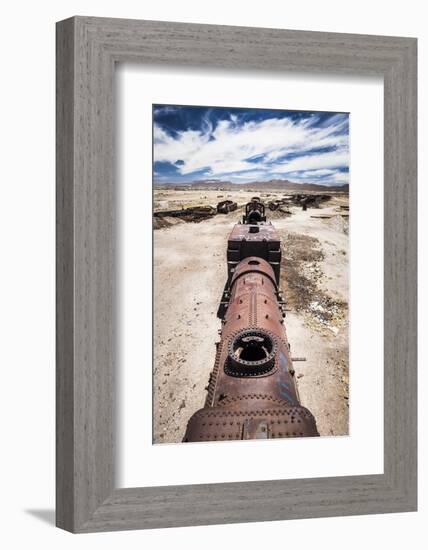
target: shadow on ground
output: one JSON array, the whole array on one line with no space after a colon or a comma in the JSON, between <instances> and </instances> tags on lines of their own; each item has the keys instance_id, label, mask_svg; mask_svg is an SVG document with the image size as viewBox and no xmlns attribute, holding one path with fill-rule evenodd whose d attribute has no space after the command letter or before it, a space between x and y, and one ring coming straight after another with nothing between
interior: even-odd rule
<instances>
[{"instance_id":1,"label":"shadow on ground","mask_svg":"<svg viewBox=\"0 0 428 550\"><path fill-rule=\"evenodd\" d=\"M55 510L53 509L29 509L25 510L25 512L30 515L52 526L55 526Z\"/></svg>"}]
</instances>

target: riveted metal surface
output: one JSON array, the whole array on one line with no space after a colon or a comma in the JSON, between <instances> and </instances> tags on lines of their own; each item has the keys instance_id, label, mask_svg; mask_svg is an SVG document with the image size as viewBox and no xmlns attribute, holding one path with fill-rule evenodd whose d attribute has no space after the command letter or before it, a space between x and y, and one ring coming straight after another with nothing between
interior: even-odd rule
<instances>
[{"instance_id":1,"label":"riveted metal surface","mask_svg":"<svg viewBox=\"0 0 428 550\"><path fill-rule=\"evenodd\" d=\"M234 376L238 376L242 377L263 375L272 371L275 367L275 359L278 347L277 337L274 334L265 330L252 328L239 331L230 337L228 341L228 358L225 365L225 373ZM246 359L244 355L246 351L250 358ZM253 351L254 348L259 348L259 353Z\"/></svg>"},{"instance_id":2,"label":"riveted metal surface","mask_svg":"<svg viewBox=\"0 0 428 550\"><path fill-rule=\"evenodd\" d=\"M263 223L255 224L236 224L228 238L227 258L228 268L228 275L229 281L238 263L248 257L253 256L261 258L267 261L274 270L276 283L279 284L281 255L281 246L279 237L274 227L271 223ZM257 228L257 232L252 231Z\"/></svg>"},{"instance_id":3,"label":"riveted metal surface","mask_svg":"<svg viewBox=\"0 0 428 550\"><path fill-rule=\"evenodd\" d=\"M208 385L208 391L205 407L193 415L189 421L184 441L201 441L314 436L318 435L315 419L309 411L301 406L285 328L283 323L284 303L278 289L278 279L272 266L267 259L257 256L248 256L236 264L225 288L222 299L224 310L214 366ZM251 238L259 236L259 232L250 233Z\"/></svg>"},{"instance_id":4,"label":"riveted metal surface","mask_svg":"<svg viewBox=\"0 0 428 550\"><path fill-rule=\"evenodd\" d=\"M231 288L238 278L246 276L247 274L250 278L252 274L261 274L268 278L272 283L276 289L277 285L273 269L267 261L260 258L256 256L250 256L240 262L236 267L233 273L231 281ZM264 279L260 279L260 283L262 286L265 284ZM252 280L251 278L248 280Z\"/></svg>"},{"instance_id":5,"label":"riveted metal surface","mask_svg":"<svg viewBox=\"0 0 428 550\"><path fill-rule=\"evenodd\" d=\"M291 408L285 406L267 409L260 408L253 410L243 410L229 409L227 407L205 408L194 414L188 424L184 440L185 442L194 441L218 441L263 438L304 437L318 436L315 419L311 413L305 408L300 406Z\"/></svg>"}]
</instances>

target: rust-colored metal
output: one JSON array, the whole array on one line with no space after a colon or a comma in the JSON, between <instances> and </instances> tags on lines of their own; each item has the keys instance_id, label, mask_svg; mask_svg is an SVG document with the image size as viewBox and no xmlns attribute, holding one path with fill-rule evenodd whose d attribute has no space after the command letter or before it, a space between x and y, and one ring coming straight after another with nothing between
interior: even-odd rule
<instances>
[{"instance_id":1,"label":"rust-colored metal","mask_svg":"<svg viewBox=\"0 0 428 550\"><path fill-rule=\"evenodd\" d=\"M331 200L331 195L323 194L299 194L295 193L297 194L287 195L279 199L276 199L269 201L268 206L271 211L279 210L282 204L286 206L291 205L302 206L302 210L307 210L308 207L315 208L319 208L321 203ZM289 213L287 210L285 213Z\"/></svg>"},{"instance_id":2,"label":"rust-colored metal","mask_svg":"<svg viewBox=\"0 0 428 550\"><path fill-rule=\"evenodd\" d=\"M218 213L227 214L237 209L237 203L230 200L226 200L219 202L217 205L217 211Z\"/></svg>"},{"instance_id":3,"label":"rust-colored metal","mask_svg":"<svg viewBox=\"0 0 428 550\"><path fill-rule=\"evenodd\" d=\"M236 224L233 229L228 238L227 256L227 280L219 306L217 315L220 319L224 318L230 295L230 284L233 273L236 267L242 260L251 256L256 256L262 258L268 262L274 271L276 283L279 284L281 256L281 245L279 237L273 225L269 222L262 222L257 224Z\"/></svg>"},{"instance_id":4,"label":"rust-colored metal","mask_svg":"<svg viewBox=\"0 0 428 550\"><path fill-rule=\"evenodd\" d=\"M184 441L204 441L314 436L319 435L314 417L300 402L284 323L285 311L275 272L269 262L258 256L250 256L240 261L234 269L227 287L228 300L222 321L221 338L218 342L214 368L210 377L205 407L194 414L188 423Z\"/></svg>"},{"instance_id":5,"label":"rust-colored metal","mask_svg":"<svg viewBox=\"0 0 428 550\"><path fill-rule=\"evenodd\" d=\"M261 222L266 221L265 210L265 205L261 202L259 197L253 197L250 202L247 203L245 207L245 213L243 216L243 224L256 224Z\"/></svg>"},{"instance_id":6,"label":"rust-colored metal","mask_svg":"<svg viewBox=\"0 0 428 550\"><path fill-rule=\"evenodd\" d=\"M210 206L196 206L194 207L184 208L177 210L171 210L159 211L152 213L155 218L171 217L175 217L182 218L188 221L200 221L209 218L213 216L217 213L216 209Z\"/></svg>"},{"instance_id":7,"label":"rust-colored metal","mask_svg":"<svg viewBox=\"0 0 428 550\"><path fill-rule=\"evenodd\" d=\"M271 266L275 273L276 283L279 284L281 256L281 245L279 236L273 225L270 223L263 222L258 224L236 224L229 236L228 241L227 256L228 278L230 279L231 274L238 264L244 259L251 256L257 256L267 261Z\"/></svg>"},{"instance_id":8,"label":"rust-colored metal","mask_svg":"<svg viewBox=\"0 0 428 550\"><path fill-rule=\"evenodd\" d=\"M277 210L282 203L281 201L277 200L275 201L270 201L268 204L269 209L272 211L273 211Z\"/></svg>"}]
</instances>

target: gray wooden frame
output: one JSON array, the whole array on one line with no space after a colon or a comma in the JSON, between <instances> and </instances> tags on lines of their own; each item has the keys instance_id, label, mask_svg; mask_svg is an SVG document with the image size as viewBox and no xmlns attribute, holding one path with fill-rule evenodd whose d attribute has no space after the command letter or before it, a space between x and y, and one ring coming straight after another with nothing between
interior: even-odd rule
<instances>
[{"instance_id":1,"label":"gray wooden frame","mask_svg":"<svg viewBox=\"0 0 428 550\"><path fill-rule=\"evenodd\" d=\"M73 532L82 532L289 519L360 514L413 511L417 508L416 303L416 39L410 38L341 34L129 20L76 17L57 23L57 457L57 526ZM114 63L119 62L155 63L253 70L328 72L384 76L384 172L385 330L384 399L384 474L378 475L164 487L115 489L114 470L115 260L115 215L113 101Z\"/></svg>"}]
</instances>

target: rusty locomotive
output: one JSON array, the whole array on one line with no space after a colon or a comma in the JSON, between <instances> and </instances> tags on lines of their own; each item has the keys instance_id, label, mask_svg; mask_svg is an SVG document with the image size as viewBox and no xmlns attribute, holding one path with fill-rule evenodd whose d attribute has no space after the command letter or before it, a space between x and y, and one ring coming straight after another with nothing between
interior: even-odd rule
<instances>
[{"instance_id":1,"label":"rusty locomotive","mask_svg":"<svg viewBox=\"0 0 428 550\"><path fill-rule=\"evenodd\" d=\"M228 276L217 314L221 320L220 339L217 345L214 367L210 375L205 406L194 414L188 422L183 441L188 442L318 436L316 421L310 411L301 405L300 401L284 323L285 305L279 286L280 279L281 245L277 232L270 222L266 222L265 207L258 197L253 197L246 207L242 222L235 225L228 238L227 261Z\"/></svg>"}]
</instances>

